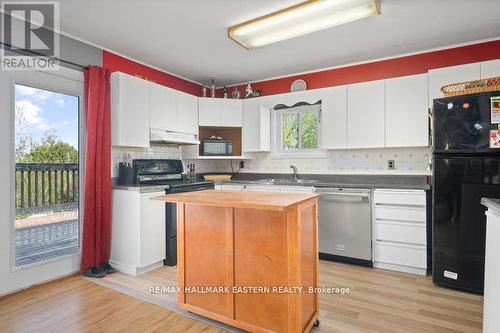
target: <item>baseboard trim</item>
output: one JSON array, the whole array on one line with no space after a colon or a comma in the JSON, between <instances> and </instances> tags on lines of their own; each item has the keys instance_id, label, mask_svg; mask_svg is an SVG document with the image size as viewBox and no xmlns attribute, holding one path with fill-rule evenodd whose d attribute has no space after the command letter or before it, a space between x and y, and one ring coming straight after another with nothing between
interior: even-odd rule
<instances>
[{"instance_id":1,"label":"baseboard trim","mask_svg":"<svg viewBox=\"0 0 500 333\"><path fill-rule=\"evenodd\" d=\"M163 261L160 261L156 263L141 268L122 264L118 262L114 261L110 261L110 265L118 271L125 274L133 276L137 276L147 272L149 271L160 267L163 266Z\"/></svg>"},{"instance_id":2,"label":"baseboard trim","mask_svg":"<svg viewBox=\"0 0 500 333\"><path fill-rule=\"evenodd\" d=\"M319 253L319 259L323 260L339 262L357 265L369 267L373 267L373 262L370 260L361 259L348 257L340 256L331 254L323 253Z\"/></svg>"},{"instance_id":3,"label":"baseboard trim","mask_svg":"<svg viewBox=\"0 0 500 333\"><path fill-rule=\"evenodd\" d=\"M158 262L142 268L137 268L137 275L141 275L142 274L152 270L163 266L163 260Z\"/></svg>"},{"instance_id":4,"label":"baseboard trim","mask_svg":"<svg viewBox=\"0 0 500 333\"><path fill-rule=\"evenodd\" d=\"M374 261L373 266L375 268L389 270L402 272L417 275L423 276L427 276L427 269L425 268L420 268L408 266L380 262Z\"/></svg>"}]
</instances>

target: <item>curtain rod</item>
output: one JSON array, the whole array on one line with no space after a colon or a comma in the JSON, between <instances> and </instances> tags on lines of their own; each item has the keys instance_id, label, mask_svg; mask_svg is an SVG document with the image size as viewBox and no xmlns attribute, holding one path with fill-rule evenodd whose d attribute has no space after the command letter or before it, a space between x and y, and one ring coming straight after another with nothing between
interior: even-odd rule
<instances>
[{"instance_id":1,"label":"curtain rod","mask_svg":"<svg viewBox=\"0 0 500 333\"><path fill-rule=\"evenodd\" d=\"M4 50L5 49L14 53L18 53L22 54L29 55L41 56L46 57L45 55L30 50L24 49L17 49L13 50L11 45L0 41L0 44ZM58 58L54 57L47 57L54 59L58 61L78 68L82 70L86 68L87 67L73 62Z\"/></svg>"}]
</instances>

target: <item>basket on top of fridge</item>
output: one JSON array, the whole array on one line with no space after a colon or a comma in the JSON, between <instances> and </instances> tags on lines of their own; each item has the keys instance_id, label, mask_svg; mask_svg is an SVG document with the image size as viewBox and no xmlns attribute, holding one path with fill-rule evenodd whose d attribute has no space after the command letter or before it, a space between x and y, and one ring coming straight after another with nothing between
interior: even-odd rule
<instances>
[{"instance_id":1,"label":"basket on top of fridge","mask_svg":"<svg viewBox=\"0 0 500 333\"><path fill-rule=\"evenodd\" d=\"M469 94L489 92L493 91L500 90L500 77L494 77L490 78L472 81L468 81L459 83L455 83L443 86L441 90L445 97L464 95Z\"/></svg>"}]
</instances>

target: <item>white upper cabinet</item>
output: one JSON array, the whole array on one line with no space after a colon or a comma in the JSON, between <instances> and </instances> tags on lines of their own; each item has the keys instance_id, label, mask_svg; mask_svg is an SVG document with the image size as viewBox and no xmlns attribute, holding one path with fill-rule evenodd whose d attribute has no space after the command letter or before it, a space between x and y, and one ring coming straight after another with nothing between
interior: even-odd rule
<instances>
[{"instance_id":1,"label":"white upper cabinet","mask_svg":"<svg viewBox=\"0 0 500 333\"><path fill-rule=\"evenodd\" d=\"M177 103L177 131L185 133L198 134L198 97L180 91L176 91Z\"/></svg>"},{"instance_id":2,"label":"white upper cabinet","mask_svg":"<svg viewBox=\"0 0 500 333\"><path fill-rule=\"evenodd\" d=\"M222 99L221 102L220 126L233 127L241 127L243 123L243 105L242 100L238 99Z\"/></svg>"},{"instance_id":3,"label":"white upper cabinet","mask_svg":"<svg viewBox=\"0 0 500 333\"><path fill-rule=\"evenodd\" d=\"M348 87L348 102L347 125L347 148L373 148L384 147L385 141L385 81L381 80L350 85Z\"/></svg>"},{"instance_id":4,"label":"white upper cabinet","mask_svg":"<svg viewBox=\"0 0 500 333\"><path fill-rule=\"evenodd\" d=\"M242 116L243 109L242 100L236 99L206 98L199 98L199 126L241 127L243 122L243 114Z\"/></svg>"},{"instance_id":5,"label":"white upper cabinet","mask_svg":"<svg viewBox=\"0 0 500 333\"><path fill-rule=\"evenodd\" d=\"M243 102L243 144L242 148L244 153L249 152L268 152L271 150L270 143L271 127L270 129L271 110L270 112L272 106L266 104L266 98L257 98L255 99L248 99Z\"/></svg>"},{"instance_id":6,"label":"white upper cabinet","mask_svg":"<svg viewBox=\"0 0 500 333\"><path fill-rule=\"evenodd\" d=\"M150 123L149 114L149 82L121 72L115 72L111 74L111 99L112 121L112 145L117 146L144 147L149 147L149 129Z\"/></svg>"},{"instance_id":7,"label":"white upper cabinet","mask_svg":"<svg viewBox=\"0 0 500 333\"><path fill-rule=\"evenodd\" d=\"M199 98L199 126L220 126L221 120L221 100L216 98Z\"/></svg>"},{"instance_id":8,"label":"white upper cabinet","mask_svg":"<svg viewBox=\"0 0 500 333\"><path fill-rule=\"evenodd\" d=\"M441 91L441 87L449 84L462 82L466 81L477 80L481 78L481 63L473 63L464 65L441 68L428 71L429 77L429 108L432 108L434 98L435 99L444 97Z\"/></svg>"},{"instance_id":9,"label":"white upper cabinet","mask_svg":"<svg viewBox=\"0 0 500 333\"><path fill-rule=\"evenodd\" d=\"M326 89L321 89L322 94L321 129L321 144L323 149L343 149L347 148L347 130L346 126L347 122L347 86L340 86Z\"/></svg>"},{"instance_id":10,"label":"white upper cabinet","mask_svg":"<svg viewBox=\"0 0 500 333\"><path fill-rule=\"evenodd\" d=\"M149 99L150 121L150 128L172 131L177 131L177 116L176 95L176 91L170 88L149 81Z\"/></svg>"},{"instance_id":11,"label":"white upper cabinet","mask_svg":"<svg viewBox=\"0 0 500 333\"><path fill-rule=\"evenodd\" d=\"M400 147L423 146L428 146L428 74L415 75L402 77L386 80L386 147Z\"/></svg>"},{"instance_id":12,"label":"white upper cabinet","mask_svg":"<svg viewBox=\"0 0 500 333\"><path fill-rule=\"evenodd\" d=\"M481 63L481 78L483 79L495 77L500 77L500 59L495 60L487 61Z\"/></svg>"}]
</instances>

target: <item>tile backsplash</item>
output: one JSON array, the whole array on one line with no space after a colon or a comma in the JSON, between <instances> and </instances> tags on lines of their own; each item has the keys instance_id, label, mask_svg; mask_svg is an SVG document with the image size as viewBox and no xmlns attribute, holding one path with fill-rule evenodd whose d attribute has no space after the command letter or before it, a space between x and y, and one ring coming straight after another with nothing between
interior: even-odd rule
<instances>
[{"instance_id":1,"label":"tile backsplash","mask_svg":"<svg viewBox=\"0 0 500 333\"><path fill-rule=\"evenodd\" d=\"M289 173L291 164L296 165L300 173L311 174L385 174L408 175L427 175L431 174L429 163L432 155L430 147L421 147L417 148L393 148L377 149L335 150L327 151L327 158L276 159L271 157L269 153L259 153L247 154L253 158L245 161L245 167L240 172L263 173ZM231 172L230 161L214 161L212 167L214 172ZM394 169L389 171L388 167L388 160L394 160ZM194 161L197 166L201 166L206 161ZM237 163L233 163L233 167L238 167Z\"/></svg>"},{"instance_id":2,"label":"tile backsplash","mask_svg":"<svg viewBox=\"0 0 500 333\"><path fill-rule=\"evenodd\" d=\"M333 150L327 151L327 158L305 158L295 159L271 158L270 153L257 153L247 154L251 159L245 161L245 166L240 172L261 173L290 173L290 164L297 165L299 173L308 174L385 174L408 175L427 175L431 174L429 166L431 155L431 147L422 147L420 148L393 148L377 149ZM129 153L133 159L145 158L150 159L160 158L171 159L182 159L182 151L178 146L156 146L149 148L112 147L112 177L118 177L118 163L122 161L124 153ZM231 172L231 166L229 160L184 160L185 163L195 163L197 172L201 173L214 172ZM394 170L388 170L387 160L394 160ZM236 159L233 163L233 169L239 168Z\"/></svg>"}]
</instances>

